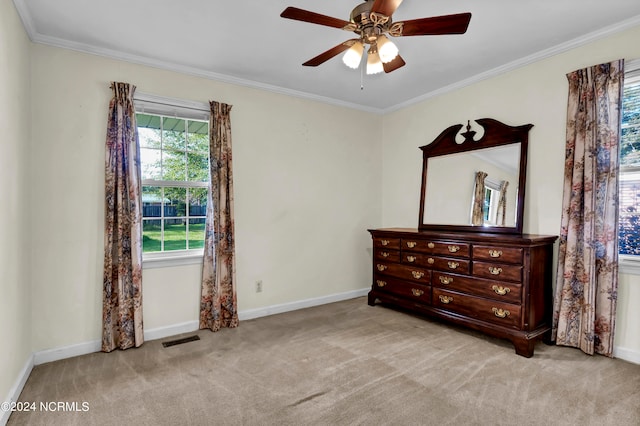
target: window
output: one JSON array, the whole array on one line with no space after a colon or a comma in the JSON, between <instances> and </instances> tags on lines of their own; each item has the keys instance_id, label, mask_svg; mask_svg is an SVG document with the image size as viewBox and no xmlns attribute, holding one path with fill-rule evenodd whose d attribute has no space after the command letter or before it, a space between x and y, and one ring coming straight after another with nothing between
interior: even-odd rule
<instances>
[{"instance_id":1,"label":"window","mask_svg":"<svg viewBox=\"0 0 640 426\"><path fill-rule=\"evenodd\" d=\"M619 213L619 253L622 259L628 256L640 260L640 64L632 65L625 75L625 81L623 97L622 120L622 133L620 149Z\"/></svg>"},{"instance_id":2,"label":"window","mask_svg":"<svg viewBox=\"0 0 640 426\"><path fill-rule=\"evenodd\" d=\"M195 118L182 116L175 113L171 115L154 112L163 109L156 106L153 113L149 112L148 104L136 102L136 118L141 158L143 227L143 251L146 260L150 255L187 255L191 253L201 255L204 246L205 224L209 182L209 124L202 111L198 111Z\"/></svg>"}]
</instances>

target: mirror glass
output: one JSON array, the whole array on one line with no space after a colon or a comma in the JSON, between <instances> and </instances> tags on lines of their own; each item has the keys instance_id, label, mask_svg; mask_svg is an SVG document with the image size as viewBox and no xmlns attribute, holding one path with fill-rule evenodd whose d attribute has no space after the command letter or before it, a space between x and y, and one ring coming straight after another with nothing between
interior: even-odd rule
<instances>
[{"instance_id":1,"label":"mirror glass","mask_svg":"<svg viewBox=\"0 0 640 426\"><path fill-rule=\"evenodd\" d=\"M515 227L517 218L516 211L518 194L521 143L433 157L428 159L423 223L441 225L458 225Z\"/></svg>"}]
</instances>

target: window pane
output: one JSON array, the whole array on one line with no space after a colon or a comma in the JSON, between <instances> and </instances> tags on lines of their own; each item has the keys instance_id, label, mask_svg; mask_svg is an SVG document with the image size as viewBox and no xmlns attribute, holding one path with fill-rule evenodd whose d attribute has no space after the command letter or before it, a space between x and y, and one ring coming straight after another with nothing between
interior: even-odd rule
<instances>
[{"instance_id":1,"label":"window pane","mask_svg":"<svg viewBox=\"0 0 640 426\"><path fill-rule=\"evenodd\" d=\"M205 218L193 218L189 220L189 235L188 233L189 241L189 248L191 249L204 248L205 228Z\"/></svg>"},{"instance_id":2,"label":"window pane","mask_svg":"<svg viewBox=\"0 0 640 426\"><path fill-rule=\"evenodd\" d=\"M620 182L619 195L620 211L619 220L619 227L620 231L619 238L619 254L640 255L640 174L630 175L623 176Z\"/></svg>"},{"instance_id":3,"label":"window pane","mask_svg":"<svg viewBox=\"0 0 640 426\"><path fill-rule=\"evenodd\" d=\"M164 224L164 251L181 250L186 250L186 224L185 219L176 218L178 219L165 219Z\"/></svg>"},{"instance_id":4,"label":"window pane","mask_svg":"<svg viewBox=\"0 0 640 426\"><path fill-rule=\"evenodd\" d=\"M621 148L621 166L640 166L640 126L635 127L627 127L622 129Z\"/></svg>"},{"instance_id":5,"label":"window pane","mask_svg":"<svg viewBox=\"0 0 640 426\"><path fill-rule=\"evenodd\" d=\"M636 82L638 83L626 84L624 88L623 103L623 117L622 122L627 125L640 125L640 82Z\"/></svg>"},{"instance_id":6,"label":"window pane","mask_svg":"<svg viewBox=\"0 0 640 426\"><path fill-rule=\"evenodd\" d=\"M190 151L194 151L207 153L209 150L208 122L194 121L188 121L187 148Z\"/></svg>"},{"instance_id":7,"label":"window pane","mask_svg":"<svg viewBox=\"0 0 640 426\"><path fill-rule=\"evenodd\" d=\"M184 151L164 150L162 152L162 180L181 181L186 180L186 159Z\"/></svg>"},{"instance_id":8,"label":"window pane","mask_svg":"<svg viewBox=\"0 0 640 426\"><path fill-rule=\"evenodd\" d=\"M161 220L143 220L143 252L156 252L161 250Z\"/></svg>"},{"instance_id":9,"label":"window pane","mask_svg":"<svg viewBox=\"0 0 640 426\"><path fill-rule=\"evenodd\" d=\"M206 215L208 188L190 188L189 193L189 216L206 216Z\"/></svg>"},{"instance_id":10,"label":"window pane","mask_svg":"<svg viewBox=\"0 0 640 426\"><path fill-rule=\"evenodd\" d=\"M160 148L161 144L160 127L160 117L155 115L137 114L136 118L138 129L138 137L140 146L145 147Z\"/></svg>"},{"instance_id":11,"label":"window pane","mask_svg":"<svg viewBox=\"0 0 640 426\"><path fill-rule=\"evenodd\" d=\"M200 181L204 182L208 181L209 177L208 168L208 155L203 153L187 153L188 179L190 181Z\"/></svg>"},{"instance_id":12,"label":"window pane","mask_svg":"<svg viewBox=\"0 0 640 426\"><path fill-rule=\"evenodd\" d=\"M142 179L161 179L161 150L157 149L147 148L140 148L141 158L141 167Z\"/></svg>"},{"instance_id":13,"label":"window pane","mask_svg":"<svg viewBox=\"0 0 640 426\"><path fill-rule=\"evenodd\" d=\"M167 149L184 151L186 148L186 140L185 135L186 125L186 121L182 119L167 117L163 117L163 130L162 134L163 142L163 149Z\"/></svg>"},{"instance_id":14,"label":"window pane","mask_svg":"<svg viewBox=\"0 0 640 426\"><path fill-rule=\"evenodd\" d=\"M143 217L161 217L162 201L162 188L158 187L148 186L142 186L142 201Z\"/></svg>"},{"instance_id":15,"label":"window pane","mask_svg":"<svg viewBox=\"0 0 640 426\"><path fill-rule=\"evenodd\" d=\"M175 187L164 187L164 195L166 200L167 198L165 209L165 217L184 217L186 214L186 198L187 188Z\"/></svg>"}]
</instances>

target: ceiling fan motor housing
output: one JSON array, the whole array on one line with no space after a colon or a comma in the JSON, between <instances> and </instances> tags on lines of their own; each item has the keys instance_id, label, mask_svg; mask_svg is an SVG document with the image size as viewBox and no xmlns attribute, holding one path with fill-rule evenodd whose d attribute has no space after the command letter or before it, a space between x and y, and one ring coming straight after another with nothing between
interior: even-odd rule
<instances>
[{"instance_id":1,"label":"ceiling fan motor housing","mask_svg":"<svg viewBox=\"0 0 640 426\"><path fill-rule=\"evenodd\" d=\"M362 37L364 42L370 43L374 43L378 35L383 34L392 23L390 16L384 23L375 22L372 18L371 10L375 0L368 0L365 2L360 4L353 9L350 16L350 21L358 27L353 31Z\"/></svg>"}]
</instances>

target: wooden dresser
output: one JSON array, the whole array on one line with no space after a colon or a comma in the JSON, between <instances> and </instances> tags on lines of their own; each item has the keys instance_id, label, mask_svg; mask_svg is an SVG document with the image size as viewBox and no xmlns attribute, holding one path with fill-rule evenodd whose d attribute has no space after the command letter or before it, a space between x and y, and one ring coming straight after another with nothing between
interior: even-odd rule
<instances>
[{"instance_id":1,"label":"wooden dresser","mask_svg":"<svg viewBox=\"0 0 640 426\"><path fill-rule=\"evenodd\" d=\"M496 337L508 339L514 344L516 353L526 357L532 357L536 340L550 337L552 301L552 267L553 245L557 237L521 234L487 234L471 232L445 232L400 228L369 230L373 239L373 277L372 288L368 295L368 305L374 305L377 300L386 305L395 306L478 330Z\"/></svg>"}]
</instances>

